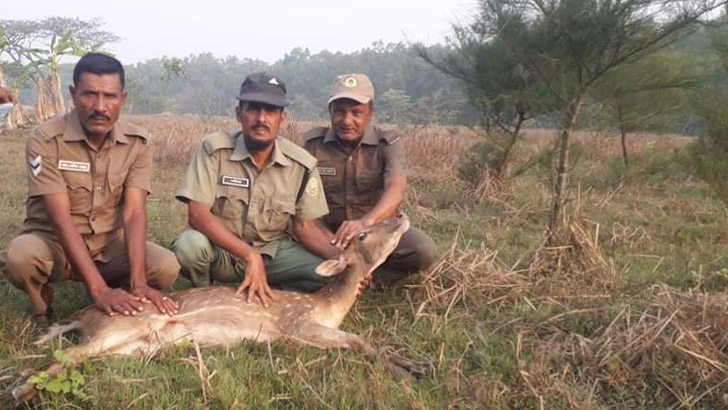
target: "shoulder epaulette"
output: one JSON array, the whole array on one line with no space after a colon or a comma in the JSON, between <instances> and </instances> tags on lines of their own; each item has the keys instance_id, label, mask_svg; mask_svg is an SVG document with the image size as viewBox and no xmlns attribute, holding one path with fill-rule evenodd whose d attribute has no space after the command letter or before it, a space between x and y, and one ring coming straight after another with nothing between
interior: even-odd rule
<instances>
[{"instance_id":1,"label":"shoulder epaulette","mask_svg":"<svg viewBox=\"0 0 728 410\"><path fill-rule=\"evenodd\" d=\"M134 124L125 121L123 122L119 122L117 126L120 126L120 129L124 135L129 136L136 136L146 140L149 138L149 132L144 128Z\"/></svg>"},{"instance_id":2,"label":"shoulder epaulette","mask_svg":"<svg viewBox=\"0 0 728 410\"><path fill-rule=\"evenodd\" d=\"M212 155L214 151L222 149L234 149L236 144L235 134L221 131L209 135L204 138L202 143L208 153L208 154Z\"/></svg>"},{"instance_id":3,"label":"shoulder epaulette","mask_svg":"<svg viewBox=\"0 0 728 410\"><path fill-rule=\"evenodd\" d=\"M375 127L375 131L378 135L379 139L385 141L389 145L396 143L400 140L400 133L393 131L385 131L378 127Z\"/></svg>"},{"instance_id":4,"label":"shoulder epaulette","mask_svg":"<svg viewBox=\"0 0 728 410\"><path fill-rule=\"evenodd\" d=\"M303 134L303 141L306 142L313 139L325 136L329 129L328 127L320 126L312 129Z\"/></svg>"},{"instance_id":5,"label":"shoulder epaulette","mask_svg":"<svg viewBox=\"0 0 728 410\"><path fill-rule=\"evenodd\" d=\"M37 135L44 141L50 140L64 133L66 124L64 117L60 116L55 118L54 118L47 121L38 126L35 131Z\"/></svg>"},{"instance_id":6,"label":"shoulder epaulette","mask_svg":"<svg viewBox=\"0 0 728 410\"><path fill-rule=\"evenodd\" d=\"M299 163L309 170L312 170L316 165L317 160L307 151L303 148L284 138L277 138L276 143L280 144L280 148L284 155Z\"/></svg>"}]
</instances>

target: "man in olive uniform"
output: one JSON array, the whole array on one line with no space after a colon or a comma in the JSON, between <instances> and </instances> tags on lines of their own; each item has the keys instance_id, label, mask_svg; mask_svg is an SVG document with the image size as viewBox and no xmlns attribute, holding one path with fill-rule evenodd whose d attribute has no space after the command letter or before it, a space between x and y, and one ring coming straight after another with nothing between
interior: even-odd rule
<instances>
[{"instance_id":1,"label":"man in olive uniform","mask_svg":"<svg viewBox=\"0 0 728 410\"><path fill-rule=\"evenodd\" d=\"M322 180L330 213L323 218L329 229L335 232L334 245L345 248L356 232L392 216L404 202L406 189L405 160L404 144L396 134L386 132L372 125L374 89L369 77L362 74L346 74L335 78L328 103L331 122L331 127L317 127L304 134L304 147L318 159L318 170ZM433 240L421 230L410 228L402 237L398 246L392 254L373 275L374 285L389 285L410 274L428 268L435 258L436 250Z\"/></svg>"},{"instance_id":2,"label":"man in olive uniform","mask_svg":"<svg viewBox=\"0 0 728 410\"><path fill-rule=\"evenodd\" d=\"M320 178L315 168L316 160L304 150L284 138L277 137L278 130L284 120L284 109L288 104L285 85L281 79L265 73L256 73L247 77L240 87L236 117L243 130L215 133L206 137L193 156L177 198L188 204L189 223L193 229L182 232L171 246L182 266L182 274L189 278L195 286L205 286L212 281L227 282L241 281L237 292L247 290L248 302L256 295L265 306L271 296L270 284L286 289L313 291L321 288L327 279L313 273L323 258L336 258L341 251L329 243L334 236L316 220L328 212ZM288 222L301 244L292 240L287 232Z\"/></svg>"},{"instance_id":3,"label":"man in olive uniform","mask_svg":"<svg viewBox=\"0 0 728 410\"><path fill-rule=\"evenodd\" d=\"M177 305L158 291L171 285L178 275L179 265L173 253L146 240L146 197L150 189L152 155L146 130L117 119L127 97L124 87L124 70L119 61L104 54L90 53L82 57L74 68L73 81L70 91L75 108L68 114L43 123L27 141L25 158L29 188L26 217L21 232L0 255L0 267L11 283L29 294L32 319L41 326L51 320L53 291L49 284L70 279L83 281L94 304L109 315L119 314L132 315L142 308L142 302L151 301L162 313L175 314Z\"/></svg>"}]
</instances>

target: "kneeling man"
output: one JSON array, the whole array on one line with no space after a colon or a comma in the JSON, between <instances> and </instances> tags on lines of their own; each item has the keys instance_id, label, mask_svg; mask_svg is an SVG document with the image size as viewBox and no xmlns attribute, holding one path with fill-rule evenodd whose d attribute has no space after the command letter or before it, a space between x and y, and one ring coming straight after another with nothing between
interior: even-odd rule
<instances>
[{"instance_id":1,"label":"kneeling man","mask_svg":"<svg viewBox=\"0 0 728 410\"><path fill-rule=\"evenodd\" d=\"M145 300L150 300L163 313L174 314L177 305L158 291L171 285L178 275L179 265L173 253L162 247L146 241L146 197L150 189L152 155L147 132L143 129L120 120L119 115L127 97L123 67L115 58L99 53L89 53L82 57L75 67L70 91L75 108L67 115L50 120L41 125L27 141L26 160L29 189L26 218L20 236L16 237L0 255L0 267L13 285L28 293L31 305L30 314L36 324L44 325L51 319L53 294L50 283L68 280L83 281L94 304L108 314L134 314Z\"/></svg>"},{"instance_id":2,"label":"kneeling man","mask_svg":"<svg viewBox=\"0 0 728 410\"><path fill-rule=\"evenodd\" d=\"M336 77L328 103L331 122L331 127L316 127L304 135L304 147L318 159L318 170L321 176L330 213L323 218L329 229L335 232L334 245L345 248L357 231L377 223L394 215L405 199L406 187L404 144L396 134L385 132L371 124L374 108L374 88L369 78L362 74L347 74ZM421 230L410 228L402 237L397 248L373 275L374 285L390 285L410 274L426 269L433 263L437 251L432 239Z\"/></svg>"}]
</instances>

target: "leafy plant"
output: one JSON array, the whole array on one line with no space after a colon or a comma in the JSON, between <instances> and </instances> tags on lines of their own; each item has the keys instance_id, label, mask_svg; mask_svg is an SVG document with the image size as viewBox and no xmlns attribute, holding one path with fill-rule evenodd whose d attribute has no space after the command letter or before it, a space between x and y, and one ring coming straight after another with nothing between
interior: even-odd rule
<instances>
[{"instance_id":1,"label":"leafy plant","mask_svg":"<svg viewBox=\"0 0 728 410\"><path fill-rule=\"evenodd\" d=\"M50 375L46 370L30 377L28 381L35 386L38 391L45 391L54 394L70 394L84 400L87 396L82 390L86 382L85 378L81 372L69 367L67 367L62 370L54 377ZM69 358L60 350L55 350L53 354L54 358L59 362L68 366L72 365L73 361Z\"/></svg>"}]
</instances>

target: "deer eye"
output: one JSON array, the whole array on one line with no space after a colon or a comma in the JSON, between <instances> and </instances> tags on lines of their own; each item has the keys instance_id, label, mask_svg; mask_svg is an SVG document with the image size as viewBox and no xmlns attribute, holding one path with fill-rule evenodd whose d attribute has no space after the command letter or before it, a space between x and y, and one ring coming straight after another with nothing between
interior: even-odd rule
<instances>
[{"instance_id":1,"label":"deer eye","mask_svg":"<svg viewBox=\"0 0 728 410\"><path fill-rule=\"evenodd\" d=\"M363 241L367 236L367 233L365 232L360 233L357 237L357 238L359 241Z\"/></svg>"}]
</instances>

